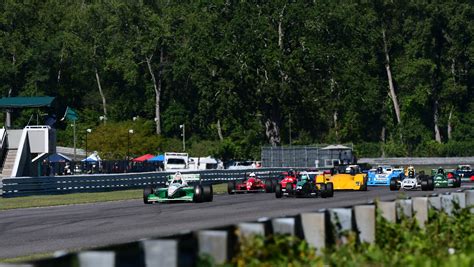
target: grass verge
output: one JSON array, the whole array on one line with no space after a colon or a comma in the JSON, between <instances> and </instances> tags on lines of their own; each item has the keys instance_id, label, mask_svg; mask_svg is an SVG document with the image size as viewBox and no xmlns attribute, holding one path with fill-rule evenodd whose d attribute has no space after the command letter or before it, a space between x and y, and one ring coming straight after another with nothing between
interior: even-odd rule
<instances>
[{"instance_id":1,"label":"grass verge","mask_svg":"<svg viewBox=\"0 0 474 267\"><path fill-rule=\"evenodd\" d=\"M138 199L142 197L142 190L125 190L121 191L88 193L78 193L59 195L26 196L25 197L5 198L0 198L0 210L4 210L24 208L39 207L54 206L63 205L80 204L112 201L134 199Z\"/></svg>"},{"instance_id":2,"label":"grass verge","mask_svg":"<svg viewBox=\"0 0 474 267\"><path fill-rule=\"evenodd\" d=\"M127 190L107 192L87 193L78 193L59 195L26 196L25 197L5 198L0 198L0 210L5 210L25 208L55 206L77 204L82 204L102 202L124 200L138 199L142 198L142 189L137 189L135 190ZM213 185L214 194L223 194L227 192L227 184L219 184Z\"/></svg>"},{"instance_id":3,"label":"grass verge","mask_svg":"<svg viewBox=\"0 0 474 267\"><path fill-rule=\"evenodd\" d=\"M16 264L34 261L43 259L50 258L53 256L53 253L39 253L37 254L33 254L25 256L16 257L14 258L10 258L0 259L0 263L11 264Z\"/></svg>"}]
</instances>

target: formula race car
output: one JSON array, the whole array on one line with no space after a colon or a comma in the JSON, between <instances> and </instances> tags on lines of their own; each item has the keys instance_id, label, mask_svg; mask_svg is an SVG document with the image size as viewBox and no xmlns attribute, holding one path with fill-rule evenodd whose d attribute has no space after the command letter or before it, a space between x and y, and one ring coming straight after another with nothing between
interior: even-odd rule
<instances>
[{"instance_id":1,"label":"formula race car","mask_svg":"<svg viewBox=\"0 0 474 267\"><path fill-rule=\"evenodd\" d=\"M391 191L397 191L401 189L408 190L417 190L421 189L423 191L433 191L435 186L433 178L429 176L424 174L424 172L420 172L420 173L416 175L414 167L410 166L408 170L407 176L399 177L401 176L393 177L390 181L389 187Z\"/></svg>"},{"instance_id":2,"label":"formula race car","mask_svg":"<svg viewBox=\"0 0 474 267\"><path fill-rule=\"evenodd\" d=\"M177 172L173 175L168 176L167 187L163 188L159 188L150 186L145 186L143 193L143 199L145 204L150 204L156 202L197 202L195 203L204 202L211 202L213 199L213 191L211 185L201 185L196 182L200 181L200 174L182 174ZM192 182L196 183L196 184L192 186L188 184Z\"/></svg>"},{"instance_id":3,"label":"formula race car","mask_svg":"<svg viewBox=\"0 0 474 267\"><path fill-rule=\"evenodd\" d=\"M390 182L392 178L399 178L397 179L402 180L405 175L403 169L399 168L394 168L390 166L379 166L375 169L372 169L368 171L368 180L367 184L371 186L376 185L390 185Z\"/></svg>"},{"instance_id":4,"label":"formula race car","mask_svg":"<svg viewBox=\"0 0 474 267\"><path fill-rule=\"evenodd\" d=\"M255 173L249 173L251 174L242 181L232 181L228 182L228 193L230 194L239 193L262 192L270 193L274 192L274 189L277 183L277 181L273 179L269 179L263 180L258 178Z\"/></svg>"},{"instance_id":5,"label":"formula race car","mask_svg":"<svg viewBox=\"0 0 474 267\"><path fill-rule=\"evenodd\" d=\"M306 172L302 172L297 175L296 179L292 184L288 181L286 182L285 191L283 191L282 183L277 184L275 190L275 194L276 198L280 198L284 196L289 197L320 197L324 198L329 197L333 197L334 193L333 189L333 185L331 182L327 183L315 183L315 180L311 178L310 174Z\"/></svg>"},{"instance_id":6,"label":"formula race car","mask_svg":"<svg viewBox=\"0 0 474 267\"><path fill-rule=\"evenodd\" d=\"M474 182L474 171L471 167L470 165L459 165L455 172L461 179L463 181L470 181Z\"/></svg>"},{"instance_id":7,"label":"formula race car","mask_svg":"<svg viewBox=\"0 0 474 267\"><path fill-rule=\"evenodd\" d=\"M445 170L444 168L440 167L437 169L432 169L431 174L433 177L435 185L435 187L443 188L450 187L460 187L461 185L461 179L456 173L454 170Z\"/></svg>"},{"instance_id":8,"label":"formula race car","mask_svg":"<svg viewBox=\"0 0 474 267\"><path fill-rule=\"evenodd\" d=\"M358 165L340 165L325 171L321 174L317 175L316 179L316 183L333 183L334 190L350 190L367 191L367 174L362 173Z\"/></svg>"},{"instance_id":9,"label":"formula race car","mask_svg":"<svg viewBox=\"0 0 474 267\"><path fill-rule=\"evenodd\" d=\"M276 185L275 190L276 193L277 191L278 186L280 187L282 192L284 193L286 192L287 184L290 184L292 188L296 188L297 178L298 173L291 169L287 172L285 172L282 174L283 178L280 181L278 185Z\"/></svg>"}]
</instances>

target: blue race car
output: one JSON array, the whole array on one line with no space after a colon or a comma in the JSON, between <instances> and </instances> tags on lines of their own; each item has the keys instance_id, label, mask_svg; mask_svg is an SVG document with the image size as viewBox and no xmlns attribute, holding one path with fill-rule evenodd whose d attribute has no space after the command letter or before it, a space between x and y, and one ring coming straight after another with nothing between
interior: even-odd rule
<instances>
[{"instance_id":1,"label":"blue race car","mask_svg":"<svg viewBox=\"0 0 474 267\"><path fill-rule=\"evenodd\" d=\"M393 178L397 178L401 181L405 176L405 174L402 168L394 168L390 166L380 166L375 169L372 169L368 171L368 180L367 184L370 186L383 185L389 186L390 184L390 180Z\"/></svg>"},{"instance_id":2,"label":"blue race car","mask_svg":"<svg viewBox=\"0 0 474 267\"><path fill-rule=\"evenodd\" d=\"M461 180L465 182L468 181L474 181L474 169L473 171L470 165L459 165L457 169L455 170L455 174L457 174L460 178L461 176Z\"/></svg>"}]
</instances>

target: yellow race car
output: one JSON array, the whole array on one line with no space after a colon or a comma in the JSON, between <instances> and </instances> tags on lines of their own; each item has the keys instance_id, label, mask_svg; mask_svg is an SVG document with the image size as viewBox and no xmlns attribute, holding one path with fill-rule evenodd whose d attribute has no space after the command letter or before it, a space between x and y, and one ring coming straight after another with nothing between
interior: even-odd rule
<instances>
[{"instance_id":1,"label":"yellow race car","mask_svg":"<svg viewBox=\"0 0 474 267\"><path fill-rule=\"evenodd\" d=\"M367 174L363 173L358 165L341 165L324 171L323 173L316 176L316 183L325 183L332 182L333 184L334 190L348 190L367 191Z\"/></svg>"}]
</instances>

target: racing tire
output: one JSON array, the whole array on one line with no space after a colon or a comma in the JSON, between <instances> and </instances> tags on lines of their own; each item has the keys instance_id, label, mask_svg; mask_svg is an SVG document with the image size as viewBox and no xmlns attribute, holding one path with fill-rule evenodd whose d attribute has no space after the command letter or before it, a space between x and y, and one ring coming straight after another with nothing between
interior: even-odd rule
<instances>
[{"instance_id":1,"label":"racing tire","mask_svg":"<svg viewBox=\"0 0 474 267\"><path fill-rule=\"evenodd\" d=\"M398 189L399 189L397 184L398 180L394 178L393 177L390 181L390 183L389 187L391 191L398 191Z\"/></svg>"},{"instance_id":2,"label":"racing tire","mask_svg":"<svg viewBox=\"0 0 474 267\"><path fill-rule=\"evenodd\" d=\"M203 189L201 185L195 185L194 187L193 202L198 203L202 202L203 200Z\"/></svg>"},{"instance_id":3,"label":"racing tire","mask_svg":"<svg viewBox=\"0 0 474 267\"><path fill-rule=\"evenodd\" d=\"M360 189L358 190L363 191L367 191L368 187L368 175L366 175L365 177L364 175L363 183L360 187Z\"/></svg>"},{"instance_id":4,"label":"racing tire","mask_svg":"<svg viewBox=\"0 0 474 267\"><path fill-rule=\"evenodd\" d=\"M426 190L430 191L433 191L435 186L435 185L434 181L432 177L426 177L426 178L428 185L428 189Z\"/></svg>"},{"instance_id":5,"label":"racing tire","mask_svg":"<svg viewBox=\"0 0 474 267\"><path fill-rule=\"evenodd\" d=\"M272 193L273 189L272 191L273 187L273 184L271 179L266 179L265 182L265 193Z\"/></svg>"},{"instance_id":6,"label":"racing tire","mask_svg":"<svg viewBox=\"0 0 474 267\"><path fill-rule=\"evenodd\" d=\"M234 181L229 181L228 184L228 194L234 194L235 192L236 182Z\"/></svg>"},{"instance_id":7,"label":"racing tire","mask_svg":"<svg viewBox=\"0 0 474 267\"><path fill-rule=\"evenodd\" d=\"M291 196L292 195L294 194L293 189L293 184L291 183L287 183L285 189L286 189L286 193Z\"/></svg>"},{"instance_id":8,"label":"racing tire","mask_svg":"<svg viewBox=\"0 0 474 267\"><path fill-rule=\"evenodd\" d=\"M321 198L326 198L328 196L327 185L325 183L321 183L320 186L320 194Z\"/></svg>"},{"instance_id":9,"label":"racing tire","mask_svg":"<svg viewBox=\"0 0 474 267\"><path fill-rule=\"evenodd\" d=\"M203 202L212 202L213 198L213 190L212 185L204 185L203 187L202 185L203 193Z\"/></svg>"},{"instance_id":10,"label":"racing tire","mask_svg":"<svg viewBox=\"0 0 474 267\"><path fill-rule=\"evenodd\" d=\"M430 187L428 183L428 179L424 178L422 178L421 183L421 190L423 191L427 191L431 188Z\"/></svg>"},{"instance_id":11,"label":"racing tire","mask_svg":"<svg viewBox=\"0 0 474 267\"><path fill-rule=\"evenodd\" d=\"M327 184L326 182L327 196L328 197L333 197L334 195L334 186L332 182L328 182Z\"/></svg>"},{"instance_id":12,"label":"racing tire","mask_svg":"<svg viewBox=\"0 0 474 267\"><path fill-rule=\"evenodd\" d=\"M272 183L272 188L273 192L276 192L276 186L280 183L275 179L271 179Z\"/></svg>"},{"instance_id":13,"label":"racing tire","mask_svg":"<svg viewBox=\"0 0 474 267\"><path fill-rule=\"evenodd\" d=\"M152 204L152 202L148 201L148 196L153 193L153 189L152 186L149 185L145 187L143 191L143 196L144 204Z\"/></svg>"},{"instance_id":14,"label":"racing tire","mask_svg":"<svg viewBox=\"0 0 474 267\"><path fill-rule=\"evenodd\" d=\"M308 182L304 184L302 188L302 196L307 197L311 195L311 186Z\"/></svg>"},{"instance_id":15,"label":"racing tire","mask_svg":"<svg viewBox=\"0 0 474 267\"><path fill-rule=\"evenodd\" d=\"M283 195L282 188L281 184L277 184L275 188L275 197L278 198L282 198Z\"/></svg>"}]
</instances>

